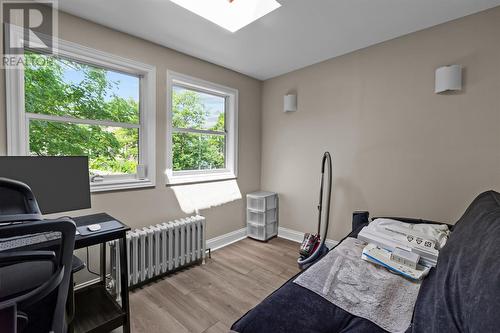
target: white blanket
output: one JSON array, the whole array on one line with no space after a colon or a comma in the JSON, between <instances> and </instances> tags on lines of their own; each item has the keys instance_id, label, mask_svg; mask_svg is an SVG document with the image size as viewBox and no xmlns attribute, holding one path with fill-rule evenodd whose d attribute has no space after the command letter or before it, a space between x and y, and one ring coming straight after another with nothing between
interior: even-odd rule
<instances>
[{"instance_id":1,"label":"white blanket","mask_svg":"<svg viewBox=\"0 0 500 333\"><path fill-rule=\"evenodd\" d=\"M362 229L381 234L384 234L396 241L400 241L403 245L407 234L418 236L428 240L430 240L436 244L436 250L440 250L446 243L450 232L448 226L444 224L407 223L391 219L381 218L377 218Z\"/></svg>"},{"instance_id":2,"label":"white blanket","mask_svg":"<svg viewBox=\"0 0 500 333\"><path fill-rule=\"evenodd\" d=\"M354 238L347 238L317 263L294 280L294 282L316 293L347 312L371 321L382 328L390 332L405 332L411 322L413 311L421 283L412 282L379 266L362 260L360 256L366 243Z\"/></svg>"}]
</instances>

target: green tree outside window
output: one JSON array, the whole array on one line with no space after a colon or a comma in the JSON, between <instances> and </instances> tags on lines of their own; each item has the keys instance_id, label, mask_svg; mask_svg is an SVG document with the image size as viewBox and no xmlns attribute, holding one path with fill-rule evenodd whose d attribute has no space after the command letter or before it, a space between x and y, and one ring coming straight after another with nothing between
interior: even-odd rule
<instances>
[{"instance_id":1,"label":"green tree outside window","mask_svg":"<svg viewBox=\"0 0 500 333\"><path fill-rule=\"evenodd\" d=\"M25 81L25 113L108 121L129 124L140 124L139 99L123 97L116 93L122 82L110 79L108 70L57 57L51 57L26 51ZM139 128L132 128L82 124L41 119L31 119L29 123L29 150L31 155L40 156L89 156L89 169L96 174L135 174L139 158ZM214 116L212 110L204 103L202 94L189 90L179 90L173 92L173 126L179 128L192 128L219 132L222 134L204 134L179 132L173 133L173 163L175 171L186 170L218 169L225 167L225 112L218 113L216 121L208 119ZM77 72L80 79L72 81L65 78L69 70ZM141 79L133 77L137 82Z\"/></svg>"}]
</instances>

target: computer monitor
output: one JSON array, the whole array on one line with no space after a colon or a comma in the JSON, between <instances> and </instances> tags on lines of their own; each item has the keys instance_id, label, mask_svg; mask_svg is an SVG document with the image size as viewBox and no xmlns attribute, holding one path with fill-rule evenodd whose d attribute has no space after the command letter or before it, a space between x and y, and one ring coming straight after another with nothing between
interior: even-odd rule
<instances>
[{"instance_id":1,"label":"computer monitor","mask_svg":"<svg viewBox=\"0 0 500 333\"><path fill-rule=\"evenodd\" d=\"M42 214L58 213L81 209L91 208L89 174L87 157L35 157L13 156L2 156L0 159L0 177L8 178L20 181L27 184L32 190L35 196Z\"/></svg>"}]
</instances>

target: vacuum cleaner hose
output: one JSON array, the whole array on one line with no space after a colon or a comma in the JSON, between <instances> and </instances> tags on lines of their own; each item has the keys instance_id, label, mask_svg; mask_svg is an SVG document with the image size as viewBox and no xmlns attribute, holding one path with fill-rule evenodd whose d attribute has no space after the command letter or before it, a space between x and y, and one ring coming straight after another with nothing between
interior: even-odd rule
<instances>
[{"instance_id":1,"label":"vacuum cleaner hose","mask_svg":"<svg viewBox=\"0 0 500 333\"><path fill-rule=\"evenodd\" d=\"M331 196L333 172L332 171L332 160L331 156L329 152L325 152L322 161L321 174L322 172L319 198L318 211L318 234L321 238L320 243L315 252L314 252L308 257L303 259L299 258L298 260L298 264L301 268L305 268L314 262L328 252L328 250L325 245L326 238L328 233L330 210ZM321 235L321 231L323 206L323 197L325 178L325 171L327 172L328 188L326 192L325 213L325 230L323 235Z\"/></svg>"}]
</instances>

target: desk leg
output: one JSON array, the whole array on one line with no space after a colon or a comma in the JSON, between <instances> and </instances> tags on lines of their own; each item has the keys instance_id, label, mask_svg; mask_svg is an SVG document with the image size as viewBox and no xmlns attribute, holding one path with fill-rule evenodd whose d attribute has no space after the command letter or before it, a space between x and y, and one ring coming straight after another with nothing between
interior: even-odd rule
<instances>
[{"instance_id":1,"label":"desk leg","mask_svg":"<svg viewBox=\"0 0 500 333\"><path fill-rule=\"evenodd\" d=\"M101 255L100 264L100 269L101 281L104 286L106 286L106 266L107 262L106 255L106 243L101 243L100 246L100 257Z\"/></svg>"},{"instance_id":2,"label":"desk leg","mask_svg":"<svg viewBox=\"0 0 500 333\"><path fill-rule=\"evenodd\" d=\"M127 243L125 240L125 235L120 240L120 258L121 290L121 294L122 308L126 313L126 321L123 327L123 333L130 333L130 316L129 301L128 278L128 270L127 251L126 249Z\"/></svg>"}]
</instances>

